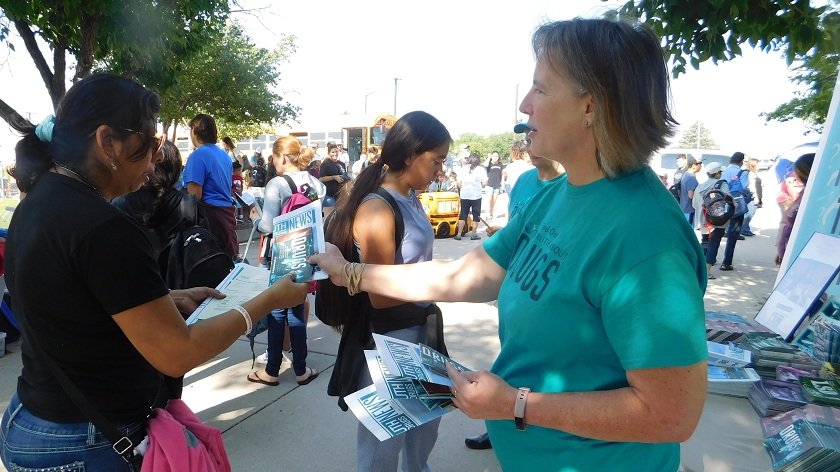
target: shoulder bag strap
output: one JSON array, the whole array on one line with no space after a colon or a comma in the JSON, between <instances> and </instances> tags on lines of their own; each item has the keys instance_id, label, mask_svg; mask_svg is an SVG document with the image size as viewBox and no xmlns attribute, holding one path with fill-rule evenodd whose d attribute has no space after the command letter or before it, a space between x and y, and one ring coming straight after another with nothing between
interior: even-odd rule
<instances>
[{"instance_id":1,"label":"shoulder bag strap","mask_svg":"<svg viewBox=\"0 0 840 472\"><path fill-rule=\"evenodd\" d=\"M25 330L23 334L33 351L38 353L41 359L48 367L65 392L71 398L73 402L108 440L112 445L113 450L132 466L133 470L140 470L139 465L142 460L142 456L134 452L136 445L96 408L87 400L84 395L72 382L67 375L41 347L24 313L20 311L19 318Z\"/></svg>"},{"instance_id":2,"label":"shoulder bag strap","mask_svg":"<svg viewBox=\"0 0 840 472\"><path fill-rule=\"evenodd\" d=\"M297 193L298 191L297 187L293 179L287 175L281 173L280 177L284 178L288 185L292 194Z\"/></svg>"},{"instance_id":3,"label":"shoulder bag strap","mask_svg":"<svg viewBox=\"0 0 840 472\"><path fill-rule=\"evenodd\" d=\"M405 231L404 222L401 211L397 202L389 192L380 186L375 193L383 198L390 207L394 214L395 220L395 249L399 249L401 246Z\"/></svg>"}]
</instances>

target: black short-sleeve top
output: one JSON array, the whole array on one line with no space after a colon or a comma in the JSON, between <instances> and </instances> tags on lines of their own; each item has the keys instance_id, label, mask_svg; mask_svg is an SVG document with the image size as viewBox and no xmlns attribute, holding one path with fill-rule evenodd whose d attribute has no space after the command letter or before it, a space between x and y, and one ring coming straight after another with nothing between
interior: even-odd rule
<instances>
[{"instance_id":1,"label":"black short-sleeve top","mask_svg":"<svg viewBox=\"0 0 840 472\"><path fill-rule=\"evenodd\" d=\"M70 400L28 340L35 334L39 346L55 361L87 399L113 422L139 421L146 417L160 387L160 374L140 355L114 321L111 316L166 295L168 291L152 253L152 245L141 227L127 215L110 205L89 185L66 176L47 171L17 208L10 225L6 249L6 278L12 299L12 308L17 317L25 317L32 332L24 331L22 350L23 371L18 380L18 393L25 407L43 419L56 422L84 422L89 421Z\"/></svg>"}]
</instances>

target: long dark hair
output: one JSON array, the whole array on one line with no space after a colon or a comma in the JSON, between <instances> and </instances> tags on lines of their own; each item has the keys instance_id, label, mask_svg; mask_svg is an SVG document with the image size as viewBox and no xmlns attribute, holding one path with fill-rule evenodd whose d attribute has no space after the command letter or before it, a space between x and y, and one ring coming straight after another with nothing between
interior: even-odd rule
<instances>
[{"instance_id":1,"label":"long dark hair","mask_svg":"<svg viewBox=\"0 0 840 472\"><path fill-rule=\"evenodd\" d=\"M154 143L155 118L160 106L158 96L132 80L110 74L97 74L88 77L75 84L66 94L59 105L50 142L42 141L35 133L36 126L24 119L13 120L12 127L23 136L16 146L16 162L12 174L22 192L30 192L40 176L58 162L79 172L90 148L96 129L102 125L109 125L121 140L137 132L148 137L146 144L136 151L129 159L142 159Z\"/></svg>"},{"instance_id":2,"label":"long dark hair","mask_svg":"<svg viewBox=\"0 0 840 472\"><path fill-rule=\"evenodd\" d=\"M382 183L385 174L384 165L388 166L387 172L400 172L406 169L408 158L433 149L452 141L451 135L443 124L433 116L423 111L413 111L400 118L389 131L382 147L379 160L362 171L353 183L348 190L341 193L334 211L329 217L325 229L325 239L338 247L347 260L358 260L354 250L353 225L357 211L366 196L375 191ZM319 297L326 296L324 303L329 303L330 294L328 290L322 294L319 289Z\"/></svg>"}]
</instances>

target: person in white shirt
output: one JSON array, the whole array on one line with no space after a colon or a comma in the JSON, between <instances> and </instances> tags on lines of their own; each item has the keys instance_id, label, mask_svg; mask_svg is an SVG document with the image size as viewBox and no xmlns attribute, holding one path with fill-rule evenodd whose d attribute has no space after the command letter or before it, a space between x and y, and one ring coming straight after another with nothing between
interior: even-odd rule
<instances>
[{"instance_id":1,"label":"person in white shirt","mask_svg":"<svg viewBox=\"0 0 840 472\"><path fill-rule=\"evenodd\" d=\"M480 221L480 217L482 197L482 189L487 182L487 174L485 168L480 165L480 159L477 154L471 153L467 161L468 163L458 173L459 178L458 183L460 190L461 206L455 239L460 240L466 221L468 215L472 212L472 223L469 229L472 233L470 240L477 240L481 238L477 234L478 221Z\"/></svg>"},{"instance_id":2,"label":"person in white shirt","mask_svg":"<svg viewBox=\"0 0 840 472\"><path fill-rule=\"evenodd\" d=\"M519 176L526 171L534 168L527 153L523 151L522 146L518 141L511 146L510 155L511 162L503 169L503 178L505 191L509 195Z\"/></svg>"}]
</instances>

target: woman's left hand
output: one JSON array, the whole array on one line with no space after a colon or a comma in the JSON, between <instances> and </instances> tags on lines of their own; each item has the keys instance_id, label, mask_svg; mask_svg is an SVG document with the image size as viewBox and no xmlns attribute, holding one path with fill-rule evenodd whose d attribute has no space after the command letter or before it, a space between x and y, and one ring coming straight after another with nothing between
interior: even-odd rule
<instances>
[{"instance_id":1,"label":"woman's left hand","mask_svg":"<svg viewBox=\"0 0 840 472\"><path fill-rule=\"evenodd\" d=\"M224 294L218 290L207 287L197 287L193 288L180 290L171 290L170 294L179 312L187 314L192 313L206 298L211 297L219 299L226 298Z\"/></svg>"},{"instance_id":2,"label":"woman's left hand","mask_svg":"<svg viewBox=\"0 0 840 472\"><path fill-rule=\"evenodd\" d=\"M486 371L479 371L461 372L447 364L447 374L454 384L451 388L454 396L453 401L456 406L469 417L475 419L513 419L514 406L518 389L513 388L496 375Z\"/></svg>"}]
</instances>

